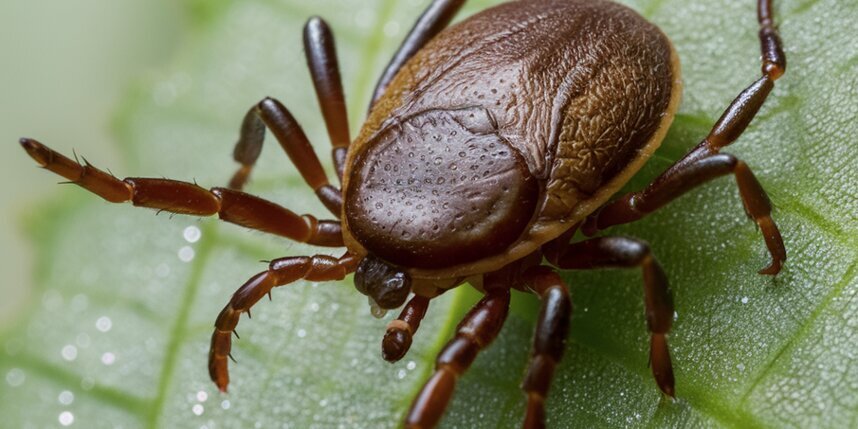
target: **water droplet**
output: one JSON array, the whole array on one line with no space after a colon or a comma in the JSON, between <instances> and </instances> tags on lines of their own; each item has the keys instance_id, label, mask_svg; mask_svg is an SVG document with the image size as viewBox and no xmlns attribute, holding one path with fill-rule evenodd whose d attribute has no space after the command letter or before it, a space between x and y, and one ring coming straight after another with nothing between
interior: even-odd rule
<instances>
[{"instance_id":1,"label":"water droplet","mask_svg":"<svg viewBox=\"0 0 858 429\"><path fill-rule=\"evenodd\" d=\"M200 404L195 404L194 406L193 404L192 411L193 413L198 416L202 415L204 411L204 406Z\"/></svg>"},{"instance_id":2,"label":"water droplet","mask_svg":"<svg viewBox=\"0 0 858 429\"><path fill-rule=\"evenodd\" d=\"M97 319L95 326L101 332L107 332L111 330L112 326L112 320L106 316L102 316Z\"/></svg>"},{"instance_id":3,"label":"water droplet","mask_svg":"<svg viewBox=\"0 0 858 429\"><path fill-rule=\"evenodd\" d=\"M111 365L116 362L116 357L114 353L110 352L105 352L101 357L101 362L105 365Z\"/></svg>"},{"instance_id":4,"label":"water droplet","mask_svg":"<svg viewBox=\"0 0 858 429\"><path fill-rule=\"evenodd\" d=\"M161 278L166 278L170 273L170 269L169 265L165 263L161 263L156 267L155 272L156 276L160 277Z\"/></svg>"},{"instance_id":5,"label":"water droplet","mask_svg":"<svg viewBox=\"0 0 858 429\"><path fill-rule=\"evenodd\" d=\"M314 302L310 304L310 310L313 312L318 312L320 309L320 305L317 303Z\"/></svg>"},{"instance_id":6,"label":"water droplet","mask_svg":"<svg viewBox=\"0 0 858 429\"><path fill-rule=\"evenodd\" d=\"M749 302L749 298L746 296L741 298L741 303L743 304L747 304Z\"/></svg>"},{"instance_id":7,"label":"water droplet","mask_svg":"<svg viewBox=\"0 0 858 429\"><path fill-rule=\"evenodd\" d=\"M22 369L17 368L13 368L7 372L6 376L6 380L9 385L13 387L17 387L23 384L26 378L25 374Z\"/></svg>"},{"instance_id":8,"label":"water droplet","mask_svg":"<svg viewBox=\"0 0 858 429\"><path fill-rule=\"evenodd\" d=\"M61 351L61 355L65 360L70 361L74 361L77 356L77 347L69 344L63 347Z\"/></svg>"},{"instance_id":9,"label":"water droplet","mask_svg":"<svg viewBox=\"0 0 858 429\"><path fill-rule=\"evenodd\" d=\"M300 338L302 338L306 337L307 332L303 329L299 329L297 332L297 336Z\"/></svg>"},{"instance_id":10,"label":"water droplet","mask_svg":"<svg viewBox=\"0 0 858 429\"><path fill-rule=\"evenodd\" d=\"M406 366L407 369L409 370L413 370L416 368L416 364L415 361L409 361Z\"/></svg>"},{"instance_id":11,"label":"water droplet","mask_svg":"<svg viewBox=\"0 0 858 429\"><path fill-rule=\"evenodd\" d=\"M403 379L406 375L406 371L401 369L397 372L397 378L399 379Z\"/></svg>"},{"instance_id":12,"label":"water droplet","mask_svg":"<svg viewBox=\"0 0 858 429\"><path fill-rule=\"evenodd\" d=\"M319 406L324 407L328 404L328 400L326 399L321 399L319 402Z\"/></svg>"},{"instance_id":13,"label":"water droplet","mask_svg":"<svg viewBox=\"0 0 858 429\"><path fill-rule=\"evenodd\" d=\"M196 395L196 397L197 401L201 402L205 402L208 398L208 395L206 391L198 391Z\"/></svg>"},{"instance_id":14,"label":"water droplet","mask_svg":"<svg viewBox=\"0 0 858 429\"><path fill-rule=\"evenodd\" d=\"M59 403L63 405L69 405L73 403L74 399L74 395L71 391L65 390L59 394L58 399Z\"/></svg>"},{"instance_id":15,"label":"water droplet","mask_svg":"<svg viewBox=\"0 0 858 429\"><path fill-rule=\"evenodd\" d=\"M744 372L745 368L745 365L741 363L740 363L736 365L736 367L740 372Z\"/></svg>"},{"instance_id":16,"label":"water droplet","mask_svg":"<svg viewBox=\"0 0 858 429\"><path fill-rule=\"evenodd\" d=\"M91 340L89 336L85 333L81 333L76 337L76 341L77 345L81 348L86 348L91 344Z\"/></svg>"},{"instance_id":17,"label":"water droplet","mask_svg":"<svg viewBox=\"0 0 858 429\"><path fill-rule=\"evenodd\" d=\"M183 246L178 252L178 256L181 261L185 262L189 262L193 260L195 256L195 251L189 246Z\"/></svg>"},{"instance_id":18,"label":"water droplet","mask_svg":"<svg viewBox=\"0 0 858 429\"><path fill-rule=\"evenodd\" d=\"M59 422L62 426L69 426L74 423L74 415L69 411L64 411L59 414L58 420Z\"/></svg>"},{"instance_id":19,"label":"water droplet","mask_svg":"<svg viewBox=\"0 0 858 429\"><path fill-rule=\"evenodd\" d=\"M82 379L80 384L82 389L86 391L90 390L94 387L95 383L94 379L90 378L91 377L87 377Z\"/></svg>"},{"instance_id":20,"label":"water droplet","mask_svg":"<svg viewBox=\"0 0 858 429\"><path fill-rule=\"evenodd\" d=\"M81 312L85 311L88 306L88 297L83 294L76 294L70 301L69 305L72 310L76 312Z\"/></svg>"},{"instance_id":21,"label":"water droplet","mask_svg":"<svg viewBox=\"0 0 858 429\"><path fill-rule=\"evenodd\" d=\"M221 403L221 408L225 410L228 410L231 406L231 404L229 400L223 400Z\"/></svg>"}]
</instances>

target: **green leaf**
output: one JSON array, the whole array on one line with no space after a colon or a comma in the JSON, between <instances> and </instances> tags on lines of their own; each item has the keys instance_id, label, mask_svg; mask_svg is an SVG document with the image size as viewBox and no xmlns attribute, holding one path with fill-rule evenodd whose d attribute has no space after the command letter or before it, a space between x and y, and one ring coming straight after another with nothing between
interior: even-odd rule
<instances>
[{"instance_id":1,"label":"green leaf","mask_svg":"<svg viewBox=\"0 0 858 429\"><path fill-rule=\"evenodd\" d=\"M647 368L648 335L644 324L640 274L635 270L568 273L575 308L569 345L547 405L551 427L633 426L681 427L855 427L858 423L858 280L858 157L853 147L858 128L858 47L853 38L858 5L834 0L774 2L790 66L758 117L730 151L749 163L768 191L790 255L783 272L775 279L755 274L768 260L761 236L744 216L733 180L715 181L642 221L609 231L649 240L673 286L678 315L670 338L677 378L677 401L663 399ZM395 427L461 316L479 297L465 286L435 301L408 357L393 366L380 359L379 343L388 320L375 320L350 282L315 284L303 281L275 291L273 302L260 302L252 320L241 319L229 395L221 395L207 379L206 358L213 319L234 290L264 266L258 260L319 251L209 220L162 216L128 206L110 206L78 189L62 189L62 196L41 208L27 227L37 246L36 292L25 316L2 331L0 411L5 427L54 427L61 412L70 412L79 427ZM310 14L322 14L335 30L354 131L359 127L375 78L426 1L364 0L204 2L188 2L193 25L173 64L133 88L121 112L116 129L126 165L117 174L164 176L215 186L223 184L235 167L229 156L243 112L265 95L277 96L289 106L325 158L329 148L302 54L301 27ZM639 189L703 137L733 96L759 76L759 50L753 2L640 0L626 2L659 25L674 42L683 63L685 90L681 110L661 150L627 188ZM525 368L538 300L516 292L513 311L500 337L461 380L442 426L453 428L519 427L525 401L518 387ZM303 213L326 213L276 145L267 145L249 190ZM473 0L463 16L497 2ZM68 153L69 142L58 142L56 148Z\"/></svg>"}]
</instances>

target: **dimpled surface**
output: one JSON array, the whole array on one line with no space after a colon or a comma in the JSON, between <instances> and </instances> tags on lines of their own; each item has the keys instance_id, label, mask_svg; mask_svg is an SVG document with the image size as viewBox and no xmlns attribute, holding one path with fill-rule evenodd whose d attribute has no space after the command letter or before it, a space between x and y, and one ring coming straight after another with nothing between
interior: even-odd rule
<instances>
[{"instance_id":1,"label":"dimpled surface","mask_svg":"<svg viewBox=\"0 0 858 429\"><path fill-rule=\"evenodd\" d=\"M483 109L496 124L497 139L507 142L524 162L530 174L541 183L537 212L529 228L516 230L521 235L506 248L492 246L493 253L481 252L479 256L496 256L496 260L483 267L456 271L460 274L493 269L535 250L538 245L559 235L586 211L599 206L660 143L653 137L666 116L672 117L669 108L676 87L671 45L661 31L626 6L597 0L539 0L507 3L486 10L442 32L403 67L375 107L350 152L349 169L362 171L373 156L388 156L388 152L376 149L390 133L386 130L421 112L463 109ZM349 219L350 232L358 243L377 253L383 246L382 235L403 242L396 244L398 251L409 251L405 236L417 237L423 229L450 226L431 222L435 214L428 208L418 216L426 218L417 229L397 223L402 238L395 238L385 230L357 229ZM464 214L489 223L505 211L515 212L519 207L503 205L505 200L498 200L489 218L480 209ZM347 173L346 197L365 185L363 173ZM476 246L469 238L490 239L486 233L468 237L457 230L443 236L463 245ZM443 143L455 153L468 144L450 135ZM433 176L453 176L446 163ZM452 189L442 184L432 188L441 195L449 194ZM416 196L395 191L401 203ZM481 231L498 230L494 222L481 227ZM387 214L386 209L374 215L379 220ZM410 142L396 142L405 151ZM460 264L475 258L458 258ZM423 246L422 241L415 241L413 246Z\"/></svg>"},{"instance_id":2,"label":"dimpled surface","mask_svg":"<svg viewBox=\"0 0 858 429\"><path fill-rule=\"evenodd\" d=\"M497 133L496 124L484 108L451 110L431 110L392 124L375 138L376 143L359 158L353 177L362 185L348 194L346 207L347 219L352 230L361 237L363 244L376 255L398 264L417 267L439 267L458 261L469 261L501 251L518 237L533 215L538 195L537 181L530 176L522 158Z\"/></svg>"}]
</instances>

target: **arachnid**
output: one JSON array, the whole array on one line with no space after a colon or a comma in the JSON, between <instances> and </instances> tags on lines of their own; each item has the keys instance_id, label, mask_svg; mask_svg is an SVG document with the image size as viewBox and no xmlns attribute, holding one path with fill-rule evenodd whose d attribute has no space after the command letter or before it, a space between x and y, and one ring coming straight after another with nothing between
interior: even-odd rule
<instances>
[{"instance_id":1,"label":"arachnid","mask_svg":"<svg viewBox=\"0 0 858 429\"><path fill-rule=\"evenodd\" d=\"M124 202L174 213L202 216L218 215L222 220L313 245L348 249L338 258L322 255L279 258L240 287L217 318L209 356L209 375L221 390L227 390L231 339L240 317L272 289L302 279L321 281L341 279L354 271L355 287L381 309L403 308L400 316L389 325L382 344L384 358L393 362L404 357L432 298L467 282L486 294L461 321L455 335L437 357L436 370L412 404L405 427L434 427L443 414L458 378L499 332L507 314L511 288L534 293L543 301L524 385L527 407L524 428L544 427L544 404L553 374L562 357L573 303L557 270L613 267L642 269L647 323L651 334L650 357L654 379L665 394L674 396L674 380L667 340L674 312L667 278L646 243L630 238L605 236L570 242L579 229L588 236L611 226L636 221L705 182L724 175L734 174L747 214L759 225L772 260L760 274L777 275L787 256L765 192L746 163L720 150L741 136L786 68L786 61L772 17L771 0L758 0L763 75L738 95L702 142L644 189L609 200L658 147L672 121L680 96L680 63L668 38L656 27L625 6L602 0L536 0L505 3L446 28L465 0L435 0L422 15L382 75L373 94L369 115L355 141L350 138L333 37L325 21L313 17L304 28L304 48L333 149L333 160L341 189L331 184L301 128L282 103L268 97L248 110L233 155L241 165L226 188L203 189L194 184L165 179L131 178L120 180L90 165L75 162L31 139L21 139L22 146L39 164L111 202ZM266 129L270 129L306 181L334 217L331 221L301 214L241 191L260 153Z\"/></svg>"}]
</instances>

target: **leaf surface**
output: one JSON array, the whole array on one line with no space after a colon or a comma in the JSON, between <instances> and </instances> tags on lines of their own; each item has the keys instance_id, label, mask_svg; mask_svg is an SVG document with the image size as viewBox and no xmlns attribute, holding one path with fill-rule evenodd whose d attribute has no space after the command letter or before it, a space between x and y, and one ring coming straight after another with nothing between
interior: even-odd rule
<instances>
[{"instance_id":1,"label":"leaf surface","mask_svg":"<svg viewBox=\"0 0 858 429\"><path fill-rule=\"evenodd\" d=\"M677 401L663 400L647 368L648 335L644 323L640 272L632 269L566 274L575 305L569 345L547 405L550 427L855 427L858 423L858 279L858 158L853 137L858 133L858 46L853 37L858 5L846 1L776 1L777 16L789 61L788 71L746 133L728 151L747 161L768 191L790 256L777 279L755 274L768 262L760 234L744 216L733 180L727 177L707 185L640 222L608 232L647 239L669 276L678 312L670 339L677 379ZM229 395L221 395L208 380L205 363L213 319L234 290L264 266L259 260L319 251L212 221L160 215L126 206L108 206L82 190L66 189L26 225L38 246L37 292L25 317L2 330L0 412L9 428L56 426L61 413L69 412L80 427L307 427L396 427L460 317L479 297L464 287L434 301L410 354L394 366L381 360L379 346L387 321L370 318L367 304L349 283L298 283L275 291L273 302L262 302L240 323ZM324 160L330 150L301 49L301 27L312 13L326 17L335 32L355 135L377 75L426 2L383 0L188 2L194 23L173 64L130 90L116 125L125 163L116 174L168 177L221 186L235 168L229 155L243 113L268 94L280 98L301 122ZM661 150L626 188L639 189L701 139L735 95L760 75L754 2L641 0L625 2L659 25L674 42L682 60L685 89L682 108ZM519 427L525 402L518 386L525 370L538 300L516 292L513 310L500 337L463 377L442 425L448 428ZM298 213L326 213L275 144L268 143L248 191L282 203ZM497 2L471 0L463 17Z\"/></svg>"}]
</instances>

